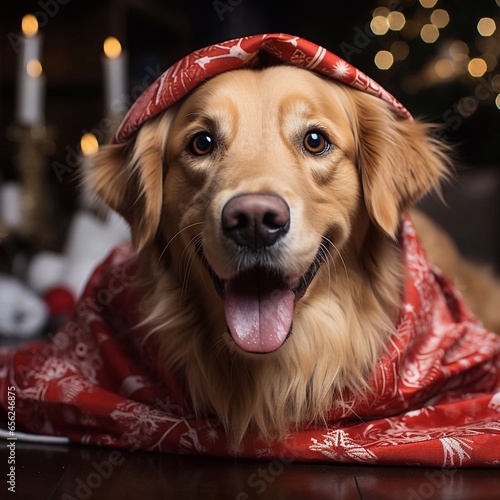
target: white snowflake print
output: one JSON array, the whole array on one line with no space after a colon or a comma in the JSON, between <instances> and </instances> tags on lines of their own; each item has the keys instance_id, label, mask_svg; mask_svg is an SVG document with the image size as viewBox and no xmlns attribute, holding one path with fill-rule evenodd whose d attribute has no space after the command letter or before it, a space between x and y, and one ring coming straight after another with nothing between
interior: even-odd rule
<instances>
[{"instance_id":1,"label":"white snowflake print","mask_svg":"<svg viewBox=\"0 0 500 500\"><path fill-rule=\"evenodd\" d=\"M350 66L344 61L339 61L335 63L334 68L334 76L338 78L342 79L348 76Z\"/></svg>"},{"instance_id":2,"label":"white snowflake print","mask_svg":"<svg viewBox=\"0 0 500 500\"><path fill-rule=\"evenodd\" d=\"M216 426L209 425L207 428L206 432L206 436L207 440L211 443L216 443L219 439L219 431Z\"/></svg>"},{"instance_id":3,"label":"white snowflake print","mask_svg":"<svg viewBox=\"0 0 500 500\"><path fill-rule=\"evenodd\" d=\"M321 444L316 438L310 438L313 444L309 447L311 451L318 451L329 458L333 460L344 462L348 461L363 462L374 462L378 459L372 452L354 441L344 430L333 430L323 435L324 440Z\"/></svg>"}]
</instances>

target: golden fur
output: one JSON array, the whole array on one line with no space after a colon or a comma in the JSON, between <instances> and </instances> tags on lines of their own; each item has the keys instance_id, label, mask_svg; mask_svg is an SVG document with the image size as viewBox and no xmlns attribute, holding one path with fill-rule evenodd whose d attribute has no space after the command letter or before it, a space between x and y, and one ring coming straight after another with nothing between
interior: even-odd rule
<instances>
[{"instance_id":1,"label":"golden fur","mask_svg":"<svg viewBox=\"0 0 500 500\"><path fill-rule=\"evenodd\" d=\"M435 223L420 211L412 210L411 216L430 261L442 271L452 281L463 297L467 305L486 327L492 331L500 333L500 281L489 267L475 264L463 258L451 238Z\"/></svg>"},{"instance_id":2,"label":"golden fur","mask_svg":"<svg viewBox=\"0 0 500 500\"><path fill-rule=\"evenodd\" d=\"M192 410L199 415L217 415L236 444L249 429L266 438L285 437L290 426L324 421L330 407L342 404L349 391L361 395L369 389L365 382L393 330L400 303L404 271L396 237L400 214L447 175L447 160L442 147L425 124L399 118L384 101L298 68L281 66L257 70L240 69L214 77L164 114L146 123L128 144L103 147L92 160L90 183L99 196L128 220L141 265L139 280L143 295L144 327L148 329L147 341L158 344L158 363L164 363L184 381ZM236 346L227 331L222 302L194 246L201 244L210 267L222 280L228 280L245 266L228 248L220 227L221 209L228 200L241 193L275 193L288 202L291 214L290 229L277 248L266 249L267 258L275 270L292 282L305 273L327 240L331 242L328 255L303 297L295 303L292 334L278 350L267 354L251 354ZM331 149L318 157L308 153L302 146L302 139L309 129L321 129L333 143ZM214 131L218 148L206 156L194 156L188 146L194 134L207 129Z\"/></svg>"}]
</instances>

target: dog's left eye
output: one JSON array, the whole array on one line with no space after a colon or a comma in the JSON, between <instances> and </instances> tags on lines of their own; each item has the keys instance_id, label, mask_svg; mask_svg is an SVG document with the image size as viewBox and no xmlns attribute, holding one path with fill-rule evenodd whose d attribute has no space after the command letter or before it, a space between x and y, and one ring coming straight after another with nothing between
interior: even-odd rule
<instances>
[{"instance_id":1,"label":"dog's left eye","mask_svg":"<svg viewBox=\"0 0 500 500\"><path fill-rule=\"evenodd\" d=\"M209 133L205 132L201 132L192 139L190 143L190 149L195 155L199 156L203 156L209 154L213 151L214 147L214 141L212 137Z\"/></svg>"},{"instance_id":2,"label":"dog's left eye","mask_svg":"<svg viewBox=\"0 0 500 500\"><path fill-rule=\"evenodd\" d=\"M314 155L320 155L328 151L331 145L328 139L320 132L316 130L312 130L307 132L303 140L303 145L306 151Z\"/></svg>"}]
</instances>

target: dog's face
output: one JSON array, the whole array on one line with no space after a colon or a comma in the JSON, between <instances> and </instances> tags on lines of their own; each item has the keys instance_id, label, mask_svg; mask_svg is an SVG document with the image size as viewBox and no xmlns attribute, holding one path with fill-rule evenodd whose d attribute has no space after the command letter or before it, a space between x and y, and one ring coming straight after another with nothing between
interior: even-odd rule
<instances>
[{"instance_id":1,"label":"dog's face","mask_svg":"<svg viewBox=\"0 0 500 500\"><path fill-rule=\"evenodd\" d=\"M355 161L355 141L340 91L334 92L330 84L307 72L284 66L260 72L245 70L228 73L214 79L193 93L180 108L171 126L167 143L168 170L164 187L165 219L179 222L163 226L167 241L173 238L176 231L193 226L171 241L178 254L193 241L197 242L198 255L205 263L223 300L226 320L233 339L240 348L249 352L271 352L279 348L287 337L293 321L294 303L304 294L316 271L329 252L341 248L351 232L361 193Z\"/></svg>"},{"instance_id":2,"label":"dog's face","mask_svg":"<svg viewBox=\"0 0 500 500\"><path fill-rule=\"evenodd\" d=\"M428 138L422 125L397 118L381 100L294 67L278 66L259 71L239 70L217 76L190 94L183 102L143 126L133 144L102 151L94 177L94 185L105 201L124 215L131 225L136 246L141 248L160 234L167 243L172 266L187 270L192 276L179 278L194 287L194 293L206 297L207 306L215 300L215 294L206 292L206 283L211 280L222 302L227 326L233 340L242 350L251 353L268 353L279 349L288 336L300 310L295 304L305 295L310 299L314 292L317 273L330 276L330 267L325 261L345 267L341 254L355 261L362 247L369 223L393 238L396 231L400 211L436 183L443 170L436 145Z\"/></svg>"}]
</instances>

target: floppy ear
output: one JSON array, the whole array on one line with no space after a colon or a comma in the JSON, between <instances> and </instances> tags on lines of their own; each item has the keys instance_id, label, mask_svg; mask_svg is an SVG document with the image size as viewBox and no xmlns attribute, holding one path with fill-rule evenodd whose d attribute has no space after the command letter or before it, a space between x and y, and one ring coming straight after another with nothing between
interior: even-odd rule
<instances>
[{"instance_id":1,"label":"floppy ear","mask_svg":"<svg viewBox=\"0 0 500 500\"><path fill-rule=\"evenodd\" d=\"M365 202L371 218L391 237L395 237L398 225L400 212L408 208L429 191L438 186L440 181L449 175L450 160L447 154L449 148L432 135L432 126L416 121L400 118L380 99L364 94L359 93L356 98L358 107L357 142L357 161L360 172Z\"/></svg>"},{"instance_id":2,"label":"floppy ear","mask_svg":"<svg viewBox=\"0 0 500 500\"><path fill-rule=\"evenodd\" d=\"M173 114L168 111L160 118L151 120L145 123L133 139L124 144L103 146L97 153L86 159L87 185L103 202L123 216L130 226L134 248L138 251L154 238L158 228L161 215L163 197L164 155L167 137Z\"/></svg>"}]
</instances>

